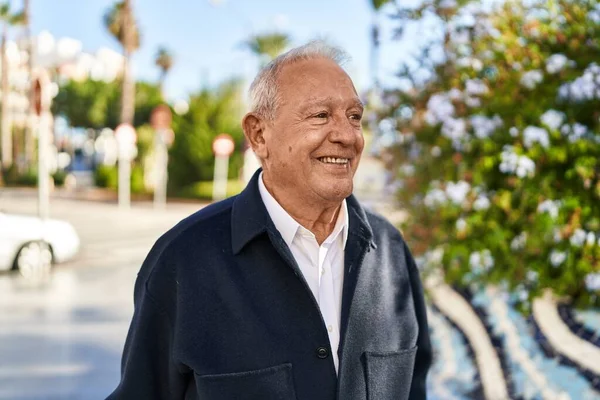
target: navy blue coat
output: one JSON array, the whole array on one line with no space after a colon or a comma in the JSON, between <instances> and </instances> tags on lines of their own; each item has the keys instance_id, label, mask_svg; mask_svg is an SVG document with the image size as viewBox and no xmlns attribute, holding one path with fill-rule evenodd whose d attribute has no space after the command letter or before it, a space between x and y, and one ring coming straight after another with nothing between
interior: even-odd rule
<instances>
[{"instance_id":1,"label":"navy blue coat","mask_svg":"<svg viewBox=\"0 0 600 400\"><path fill-rule=\"evenodd\" d=\"M431 350L422 287L415 263L398 230L383 218L363 209L352 195L348 199L349 229L346 247L342 303L339 379L334 369L327 331L316 301L290 251L271 220L258 192L258 172L240 195L204 208L181 222L158 240L144 262L135 285L135 311L124 349L121 382L108 399L294 400L417 400L426 398L425 380L431 361Z\"/></svg>"}]
</instances>

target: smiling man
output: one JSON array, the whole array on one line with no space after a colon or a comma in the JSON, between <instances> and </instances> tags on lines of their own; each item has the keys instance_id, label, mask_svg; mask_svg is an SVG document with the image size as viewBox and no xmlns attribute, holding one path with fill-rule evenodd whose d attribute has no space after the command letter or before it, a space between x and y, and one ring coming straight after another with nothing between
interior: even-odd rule
<instances>
[{"instance_id":1,"label":"smiling man","mask_svg":"<svg viewBox=\"0 0 600 400\"><path fill-rule=\"evenodd\" d=\"M364 145L361 123L363 108L352 82L340 65L345 54L321 42L312 42L278 57L260 72L251 86L251 111L242 120L245 136L263 165L240 195L207 207L178 224L155 244L141 269L135 286L135 311L123 354L121 382L109 399L294 400L397 400L426 398L425 381L432 357L422 289L416 265L400 233L386 220L362 208L352 194L354 177Z\"/></svg>"}]
</instances>

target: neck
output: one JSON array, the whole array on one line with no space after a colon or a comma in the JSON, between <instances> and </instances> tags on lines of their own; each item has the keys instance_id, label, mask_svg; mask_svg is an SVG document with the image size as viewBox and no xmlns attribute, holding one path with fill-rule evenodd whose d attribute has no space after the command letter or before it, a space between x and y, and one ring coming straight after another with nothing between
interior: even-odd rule
<instances>
[{"instance_id":1,"label":"neck","mask_svg":"<svg viewBox=\"0 0 600 400\"><path fill-rule=\"evenodd\" d=\"M273 197L292 218L302 226L310 231L314 234L319 245L323 243L328 236L333 232L341 208L342 202L330 203L326 203L314 201L307 201L306 198L297 196L284 189L281 189L272 184L267 175L263 174L263 181L266 188Z\"/></svg>"}]
</instances>

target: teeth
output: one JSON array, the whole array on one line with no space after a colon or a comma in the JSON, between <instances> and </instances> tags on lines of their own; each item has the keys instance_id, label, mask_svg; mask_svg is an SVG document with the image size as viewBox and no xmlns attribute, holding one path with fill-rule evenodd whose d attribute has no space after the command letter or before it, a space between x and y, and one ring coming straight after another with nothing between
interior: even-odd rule
<instances>
[{"instance_id":1,"label":"teeth","mask_svg":"<svg viewBox=\"0 0 600 400\"><path fill-rule=\"evenodd\" d=\"M325 163L340 164L347 164L349 161L349 159L343 158L326 157L322 157L320 160Z\"/></svg>"}]
</instances>

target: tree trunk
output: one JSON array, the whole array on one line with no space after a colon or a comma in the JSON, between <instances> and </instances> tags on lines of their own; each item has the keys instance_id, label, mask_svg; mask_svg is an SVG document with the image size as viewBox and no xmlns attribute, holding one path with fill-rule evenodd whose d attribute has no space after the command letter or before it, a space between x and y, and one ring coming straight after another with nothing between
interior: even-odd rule
<instances>
[{"instance_id":1,"label":"tree trunk","mask_svg":"<svg viewBox=\"0 0 600 400\"><path fill-rule=\"evenodd\" d=\"M372 45L371 43L370 66L372 75L373 85L374 90L377 91L379 90L379 76L378 72L379 68L379 30L378 17L377 13L374 14L371 30L371 37Z\"/></svg>"},{"instance_id":2,"label":"tree trunk","mask_svg":"<svg viewBox=\"0 0 600 400\"><path fill-rule=\"evenodd\" d=\"M124 62L121 103L121 123L133 124L135 108L135 83L130 70L130 62L134 39L134 31L133 26L134 20L131 5L131 0L125 0L123 10L124 14L123 19L123 38Z\"/></svg>"},{"instance_id":3,"label":"tree trunk","mask_svg":"<svg viewBox=\"0 0 600 400\"><path fill-rule=\"evenodd\" d=\"M25 164L28 169L32 168L34 164L35 158L34 154L35 150L34 125L34 118L33 117L35 113L34 108L33 73L33 51L30 20L30 0L24 0L24 8L25 30L26 44L28 56L27 70L30 82L30 86L28 91L29 105L29 111L26 124L25 133Z\"/></svg>"},{"instance_id":4,"label":"tree trunk","mask_svg":"<svg viewBox=\"0 0 600 400\"><path fill-rule=\"evenodd\" d=\"M9 109L8 103L9 93L8 64L6 56L7 24L6 23L3 27L1 46L1 68L2 72L1 83L2 96L1 103L1 120L0 125L1 133L2 155L2 169L8 169L12 164L12 152L13 148L12 141L12 133L10 128Z\"/></svg>"},{"instance_id":5,"label":"tree trunk","mask_svg":"<svg viewBox=\"0 0 600 400\"><path fill-rule=\"evenodd\" d=\"M166 78L167 71L163 69L161 69L161 71L158 84L159 84L159 90L161 94L163 100L165 99L164 86L164 82Z\"/></svg>"}]
</instances>

